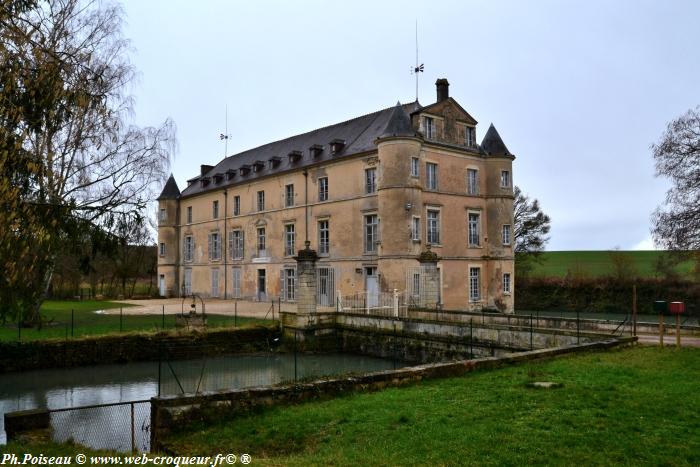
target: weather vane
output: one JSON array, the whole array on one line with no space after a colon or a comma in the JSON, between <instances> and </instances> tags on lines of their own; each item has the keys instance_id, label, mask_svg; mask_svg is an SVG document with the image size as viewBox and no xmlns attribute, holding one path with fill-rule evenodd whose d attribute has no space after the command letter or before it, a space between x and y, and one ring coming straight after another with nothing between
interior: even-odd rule
<instances>
[{"instance_id":1,"label":"weather vane","mask_svg":"<svg viewBox=\"0 0 700 467\"><path fill-rule=\"evenodd\" d=\"M225 130L225 133L220 133L219 138L225 142L225 146L224 157L225 159L227 156L227 147L228 139L232 136L228 133L227 124L228 119L227 116L227 105L226 107Z\"/></svg>"},{"instance_id":2,"label":"weather vane","mask_svg":"<svg viewBox=\"0 0 700 467\"><path fill-rule=\"evenodd\" d=\"M416 82L416 103L418 100L418 81L419 73L424 72L424 64L422 63L419 64L418 49L418 23L416 19L415 39L416 41L416 62L415 67L412 68L411 73L415 74Z\"/></svg>"}]
</instances>

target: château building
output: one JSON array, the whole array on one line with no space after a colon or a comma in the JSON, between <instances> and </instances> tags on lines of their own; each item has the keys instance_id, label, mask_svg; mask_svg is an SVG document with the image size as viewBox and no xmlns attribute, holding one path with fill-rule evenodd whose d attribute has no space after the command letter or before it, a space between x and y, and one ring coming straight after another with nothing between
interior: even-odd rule
<instances>
[{"instance_id":1,"label":"ch\u00e2teau building","mask_svg":"<svg viewBox=\"0 0 700 467\"><path fill-rule=\"evenodd\" d=\"M437 81L437 102L424 106L412 101L232 155L213 166L204 164L181 193L172 175L159 196L158 267L160 294L168 297L197 293L206 297L296 300L296 255L307 239L320 258L317 263L317 302L322 305L334 305L337 294L396 289L418 297L421 285L419 254L428 250L439 255L439 300L445 309L471 309L492 308L507 312L513 311L513 157L492 124L477 144L477 121L449 95L447 79Z\"/></svg>"}]
</instances>

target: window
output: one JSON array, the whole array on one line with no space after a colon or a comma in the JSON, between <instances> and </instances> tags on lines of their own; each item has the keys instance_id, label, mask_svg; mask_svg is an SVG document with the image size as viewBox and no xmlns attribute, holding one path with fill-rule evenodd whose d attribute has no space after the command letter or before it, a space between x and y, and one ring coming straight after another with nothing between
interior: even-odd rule
<instances>
[{"instance_id":1,"label":"window","mask_svg":"<svg viewBox=\"0 0 700 467\"><path fill-rule=\"evenodd\" d=\"M325 255L329 253L329 220L322 220L318 222L319 248L319 254Z\"/></svg>"},{"instance_id":2,"label":"window","mask_svg":"<svg viewBox=\"0 0 700 467\"><path fill-rule=\"evenodd\" d=\"M213 232L209 234L209 261L216 261L221 259L221 245L220 236L219 232Z\"/></svg>"},{"instance_id":3,"label":"window","mask_svg":"<svg viewBox=\"0 0 700 467\"><path fill-rule=\"evenodd\" d=\"M187 209L187 215L186 213L187 219L187 223L190 224L192 223L192 206L188 206Z\"/></svg>"},{"instance_id":4,"label":"window","mask_svg":"<svg viewBox=\"0 0 700 467\"><path fill-rule=\"evenodd\" d=\"M242 259L244 256L244 240L243 231L239 230L234 230L230 232L229 243L229 248L232 259Z\"/></svg>"},{"instance_id":5,"label":"window","mask_svg":"<svg viewBox=\"0 0 700 467\"><path fill-rule=\"evenodd\" d=\"M510 181L510 172L505 170L501 172L501 186L502 188L506 188L510 187L511 182Z\"/></svg>"},{"instance_id":6,"label":"window","mask_svg":"<svg viewBox=\"0 0 700 467\"><path fill-rule=\"evenodd\" d=\"M419 272L414 272L412 275L412 291L411 295L415 297L420 297L420 287L421 277Z\"/></svg>"},{"instance_id":7,"label":"window","mask_svg":"<svg viewBox=\"0 0 700 467\"><path fill-rule=\"evenodd\" d=\"M480 214L476 213L468 213L468 242L470 247L476 247L480 246Z\"/></svg>"},{"instance_id":8,"label":"window","mask_svg":"<svg viewBox=\"0 0 700 467\"><path fill-rule=\"evenodd\" d=\"M211 272L211 297L219 297L219 270L217 269L212 269Z\"/></svg>"},{"instance_id":9,"label":"window","mask_svg":"<svg viewBox=\"0 0 700 467\"><path fill-rule=\"evenodd\" d=\"M509 224L504 224L502 230L502 241L503 245L510 245L511 243L511 225Z\"/></svg>"},{"instance_id":10,"label":"window","mask_svg":"<svg viewBox=\"0 0 700 467\"><path fill-rule=\"evenodd\" d=\"M426 138L431 139L435 138L435 123L433 118L431 117L424 117L424 124L425 134Z\"/></svg>"},{"instance_id":11,"label":"window","mask_svg":"<svg viewBox=\"0 0 700 467\"><path fill-rule=\"evenodd\" d=\"M366 192L368 194L376 192L376 168L365 169Z\"/></svg>"},{"instance_id":12,"label":"window","mask_svg":"<svg viewBox=\"0 0 700 467\"><path fill-rule=\"evenodd\" d=\"M324 201L328 200L328 177L318 178L319 184L319 201Z\"/></svg>"},{"instance_id":13,"label":"window","mask_svg":"<svg viewBox=\"0 0 700 467\"><path fill-rule=\"evenodd\" d=\"M420 217L416 216L414 216L413 218L412 216L411 233L411 239L414 241L419 241L420 239Z\"/></svg>"},{"instance_id":14,"label":"window","mask_svg":"<svg viewBox=\"0 0 700 467\"><path fill-rule=\"evenodd\" d=\"M440 244L440 212L437 210L427 210L427 244Z\"/></svg>"},{"instance_id":15,"label":"window","mask_svg":"<svg viewBox=\"0 0 700 467\"><path fill-rule=\"evenodd\" d=\"M233 298L241 298L241 267L234 267L232 270L232 292Z\"/></svg>"},{"instance_id":16,"label":"window","mask_svg":"<svg viewBox=\"0 0 700 467\"><path fill-rule=\"evenodd\" d=\"M510 273L504 273L503 276L503 293L506 294L510 294L511 292L511 277Z\"/></svg>"},{"instance_id":17,"label":"window","mask_svg":"<svg viewBox=\"0 0 700 467\"><path fill-rule=\"evenodd\" d=\"M438 184L438 169L437 164L433 163L426 163L426 184L428 190L437 190Z\"/></svg>"},{"instance_id":18,"label":"window","mask_svg":"<svg viewBox=\"0 0 700 467\"><path fill-rule=\"evenodd\" d=\"M236 216L240 215L240 207L241 209L240 197L239 195L235 195L233 199L233 215Z\"/></svg>"},{"instance_id":19,"label":"window","mask_svg":"<svg viewBox=\"0 0 700 467\"><path fill-rule=\"evenodd\" d=\"M468 146L474 146L475 144L475 129L472 127L467 126L466 128L465 126L465 144Z\"/></svg>"},{"instance_id":20,"label":"window","mask_svg":"<svg viewBox=\"0 0 700 467\"><path fill-rule=\"evenodd\" d=\"M185 296L191 295L192 293L192 270L188 268L189 269L185 269L184 274L184 278L183 291Z\"/></svg>"},{"instance_id":21,"label":"window","mask_svg":"<svg viewBox=\"0 0 700 467\"><path fill-rule=\"evenodd\" d=\"M375 215L365 215L365 246L365 253L377 253L377 246L379 239L378 235L379 231L378 227L379 223L378 217L375 213Z\"/></svg>"},{"instance_id":22,"label":"window","mask_svg":"<svg viewBox=\"0 0 700 467\"><path fill-rule=\"evenodd\" d=\"M265 192L263 191L258 191L257 194L257 211L263 211L265 208Z\"/></svg>"},{"instance_id":23,"label":"window","mask_svg":"<svg viewBox=\"0 0 700 467\"><path fill-rule=\"evenodd\" d=\"M410 175L413 177L419 177L419 158L413 157L411 159L411 170Z\"/></svg>"},{"instance_id":24,"label":"window","mask_svg":"<svg viewBox=\"0 0 700 467\"><path fill-rule=\"evenodd\" d=\"M212 215L213 219L217 219L219 216L219 202L218 200L214 200L212 206Z\"/></svg>"},{"instance_id":25,"label":"window","mask_svg":"<svg viewBox=\"0 0 700 467\"><path fill-rule=\"evenodd\" d=\"M265 256L266 244L266 235L265 228L258 228L257 231L257 238L258 242L257 246L258 254L259 256L264 257Z\"/></svg>"},{"instance_id":26,"label":"window","mask_svg":"<svg viewBox=\"0 0 700 467\"><path fill-rule=\"evenodd\" d=\"M479 195L479 183L478 170L474 169L467 169L467 193L470 195Z\"/></svg>"},{"instance_id":27,"label":"window","mask_svg":"<svg viewBox=\"0 0 700 467\"><path fill-rule=\"evenodd\" d=\"M293 256L295 253L295 224L285 224L285 256Z\"/></svg>"},{"instance_id":28,"label":"window","mask_svg":"<svg viewBox=\"0 0 700 467\"><path fill-rule=\"evenodd\" d=\"M159 212L159 218L160 222L165 222L167 218L167 216L166 209L162 208L161 208Z\"/></svg>"},{"instance_id":29,"label":"window","mask_svg":"<svg viewBox=\"0 0 700 467\"><path fill-rule=\"evenodd\" d=\"M481 297L480 290L480 268L476 267L471 267L473 268L469 268L469 284L470 288L469 293L469 301L474 302L479 301Z\"/></svg>"},{"instance_id":30,"label":"window","mask_svg":"<svg viewBox=\"0 0 700 467\"><path fill-rule=\"evenodd\" d=\"M161 242L160 244L159 242L159 255L162 256L160 257L165 256L165 243Z\"/></svg>"},{"instance_id":31,"label":"window","mask_svg":"<svg viewBox=\"0 0 700 467\"><path fill-rule=\"evenodd\" d=\"M287 184L285 187L285 207L289 207L294 206L294 185L292 184Z\"/></svg>"},{"instance_id":32,"label":"window","mask_svg":"<svg viewBox=\"0 0 700 467\"><path fill-rule=\"evenodd\" d=\"M185 236L184 243L184 250L183 254L184 258L184 261L189 262L193 261L194 243L193 236Z\"/></svg>"},{"instance_id":33,"label":"window","mask_svg":"<svg viewBox=\"0 0 700 467\"><path fill-rule=\"evenodd\" d=\"M282 296L284 300L289 301L294 301L296 298L296 270L293 268L283 268L282 271Z\"/></svg>"}]
</instances>

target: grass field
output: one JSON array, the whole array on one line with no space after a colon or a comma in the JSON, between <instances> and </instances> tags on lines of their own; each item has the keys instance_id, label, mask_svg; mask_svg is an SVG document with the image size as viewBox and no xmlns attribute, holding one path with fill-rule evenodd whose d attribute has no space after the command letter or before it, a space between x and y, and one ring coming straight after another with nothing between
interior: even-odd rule
<instances>
[{"instance_id":1,"label":"grass field","mask_svg":"<svg viewBox=\"0 0 700 467\"><path fill-rule=\"evenodd\" d=\"M613 274L613 265L610 251L553 251L542 253L543 262L535 265L531 275L538 277L565 277L569 271L574 274L582 274L589 277L599 277ZM638 276L644 278L652 278L657 276L653 266L660 255L665 252L659 251L615 251L631 258L633 266ZM692 264L689 260L677 266L676 271L683 276L688 276L692 268Z\"/></svg>"},{"instance_id":2,"label":"grass field","mask_svg":"<svg viewBox=\"0 0 700 467\"><path fill-rule=\"evenodd\" d=\"M700 399L697 395L697 382L700 377L700 349L662 350L655 347L636 347L606 352L581 354L553 360L472 373L460 378L426 381L410 386L287 407L278 407L225 422L192 425L169 440L179 454L249 453L255 465L449 465L700 465ZM85 449L72 446L10 444L5 452L57 454L90 453ZM550 381L562 383L563 387L555 389L533 389L525 385L533 381Z\"/></svg>"},{"instance_id":3,"label":"grass field","mask_svg":"<svg viewBox=\"0 0 700 467\"><path fill-rule=\"evenodd\" d=\"M0 326L0 341L22 340L61 339L101 335L124 332L137 332L159 331L163 329L163 315L124 315L120 322L120 314L99 314L94 311L131 306L107 301L64 301L48 300L43 303L41 310L45 323L42 329L25 328L18 331L16 323L6 323ZM213 327L234 326L234 316L208 314L208 326ZM262 324L270 321L238 317L235 321L236 326ZM174 315L165 315L165 330L176 328Z\"/></svg>"}]
</instances>

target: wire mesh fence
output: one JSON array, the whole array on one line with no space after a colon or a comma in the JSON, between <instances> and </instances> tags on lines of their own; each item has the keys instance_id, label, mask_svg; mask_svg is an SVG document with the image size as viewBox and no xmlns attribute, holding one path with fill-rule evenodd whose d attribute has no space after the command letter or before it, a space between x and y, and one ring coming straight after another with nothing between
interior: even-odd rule
<instances>
[{"instance_id":1,"label":"wire mesh fence","mask_svg":"<svg viewBox=\"0 0 700 467\"><path fill-rule=\"evenodd\" d=\"M70 441L95 449L107 449L122 452L148 452L150 448L150 401L141 400L136 401L86 406L73 408L57 409L49 411L53 440L60 443Z\"/></svg>"}]
</instances>

